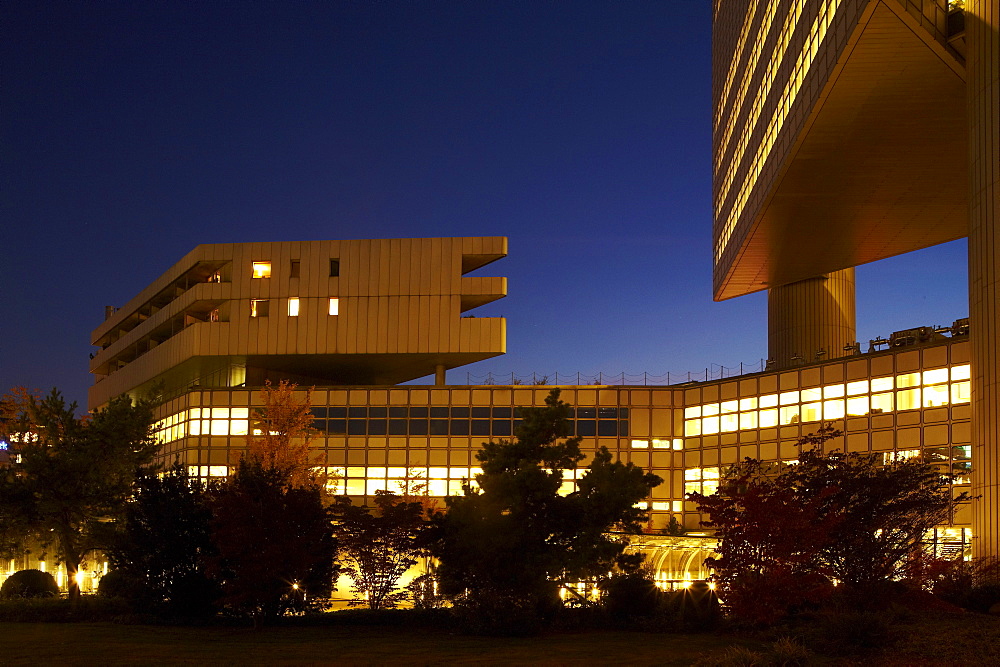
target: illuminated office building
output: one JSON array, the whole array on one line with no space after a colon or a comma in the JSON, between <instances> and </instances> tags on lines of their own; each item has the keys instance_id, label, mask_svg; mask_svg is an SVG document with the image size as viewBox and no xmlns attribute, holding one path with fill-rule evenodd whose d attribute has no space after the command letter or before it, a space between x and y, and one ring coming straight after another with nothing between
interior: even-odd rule
<instances>
[{"instance_id":1,"label":"illuminated office building","mask_svg":"<svg viewBox=\"0 0 1000 667\"><path fill-rule=\"evenodd\" d=\"M1000 170L999 4L994 0L778 0L771 2L716 0L713 21L714 291L717 301L768 289L769 360L775 371L855 354L854 266L968 236L971 338L971 425L959 442L952 431L952 446L972 447L973 475L975 547L978 554L1000 554L1000 496L997 489L1000 440L1000 296L997 283L1000 239L996 232Z\"/></svg>"}]
</instances>

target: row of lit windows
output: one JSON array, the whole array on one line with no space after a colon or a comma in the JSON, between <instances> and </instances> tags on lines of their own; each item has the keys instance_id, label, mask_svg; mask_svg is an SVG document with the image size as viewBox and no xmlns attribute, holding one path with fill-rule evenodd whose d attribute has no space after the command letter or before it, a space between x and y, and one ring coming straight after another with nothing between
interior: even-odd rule
<instances>
[{"instance_id":1,"label":"row of lit windows","mask_svg":"<svg viewBox=\"0 0 1000 667\"><path fill-rule=\"evenodd\" d=\"M503 419L520 418L522 414L522 407L492 407L435 406L431 407L417 406L354 406L348 407L336 406L310 408L312 413L317 419L387 419L427 419ZM568 410L568 419L627 419L629 415L629 408L623 407L582 407Z\"/></svg>"},{"instance_id":2,"label":"row of lit windows","mask_svg":"<svg viewBox=\"0 0 1000 667\"><path fill-rule=\"evenodd\" d=\"M733 51L727 74L723 79L724 83L723 89L713 115L713 130L717 130L721 115L725 109L731 87L736 78L735 73L738 64L742 61L743 51L750 33L749 27L758 6L756 3L748 3L747 11L739 35L738 43ZM739 96L733 105L729 118L731 119L739 113L743 97L750 78L756 69L759 55L779 3L767 3L766 8L767 13L759 25L756 38L751 42L752 46L751 55L743 71Z\"/></svg>"},{"instance_id":3,"label":"row of lit windows","mask_svg":"<svg viewBox=\"0 0 1000 667\"><path fill-rule=\"evenodd\" d=\"M841 0L826 0L811 27L780 100L769 122L763 137L758 141L756 153L741 183L738 197L729 211L715 250L716 262L720 259L725 249L760 174L794 101L827 32L832 18L840 4ZM730 184L737 171L751 135L749 129L755 126L757 119L756 115L751 117L746 126L749 130L742 133L741 146L727 173L727 181L721 190L716 205L717 216L728 194ZM797 0L796 10L800 12L805 0Z\"/></svg>"},{"instance_id":4,"label":"row of lit windows","mask_svg":"<svg viewBox=\"0 0 1000 667\"><path fill-rule=\"evenodd\" d=\"M442 436L469 436L486 437L495 436L510 437L521 424L522 420L451 419L420 419L333 419L313 421L313 428L328 435L364 435L381 436L385 435ZM568 421L568 436L595 437L627 437L629 421L580 419Z\"/></svg>"},{"instance_id":5,"label":"row of lit windows","mask_svg":"<svg viewBox=\"0 0 1000 667\"><path fill-rule=\"evenodd\" d=\"M806 422L830 421L847 417L968 403L970 399L969 364L960 366L910 373L760 396L692 406L685 409L685 437L780 426Z\"/></svg>"},{"instance_id":6,"label":"row of lit windows","mask_svg":"<svg viewBox=\"0 0 1000 667\"><path fill-rule=\"evenodd\" d=\"M261 260L252 262L252 277L258 279L270 278L272 274L272 261ZM289 278L300 278L301 260L293 259L290 262ZM329 277L338 277L340 270L340 260L332 257L329 261Z\"/></svg>"},{"instance_id":7,"label":"row of lit windows","mask_svg":"<svg viewBox=\"0 0 1000 667\"><path fill-rule=\"evenodd\" d=\"M250 312L250 317L265 317L269 316L270 306L270 299L252 299L250 302L251 307ZM287 315L291 317L295 317L299 316L300 310L300 298L296 297L291 297L287 299ZM339 298L331 297L328 302L328 314L332 316L339 315Z\"/></svg>"}]
</instances>

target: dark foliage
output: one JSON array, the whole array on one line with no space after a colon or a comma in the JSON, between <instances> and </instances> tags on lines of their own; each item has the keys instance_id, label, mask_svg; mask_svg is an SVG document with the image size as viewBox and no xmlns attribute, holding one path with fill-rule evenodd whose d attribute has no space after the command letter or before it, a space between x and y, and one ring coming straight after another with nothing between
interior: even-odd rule
<instances>
[{"instance_id":1,"label":"dark foliage","mask_svg":"<svg viewBox=\"0 0 1000 667\"><path fill-rule=\"evenodd\" d=\"M821 443L840 436L840 432L824 426L816 435L804 436L799 445L813 447L802 451L797 465L770 464L749 458L729 470L715 495L690 494L711 520L704 525L714 528L721 539L719 559L712 559L725 599L735 616L751 623L768 623L786 614L814 607L832 594L834 581L843 585L838 597L860 607L882 600L872 593L890 580L905 574L908 561L919 552L925 531L949 520L955 503L969 499L965 493L953 501L948 477L930 464L917 459L882 462L882 454L823 452Z\"/></svg>"},{"instance_id":2,"label":"dark foliage","mask_svg":"<svg viewBox=\"0 0 1000 667\"><path fill-rule=\"evenodd\" d=\"M217 585L205 573L205 560L215 554L211 537L211 514L205 488L199 480L190 478L182 466L176 464L162 476L151 474L137 478L133 496L126 505L123 521L106 551L113 568L123 577L135 582L132 593L137 602L148 603L170 615L193 616L214 613L213 603L220 595Z\"/></svg>"},{"instance_id":3,"label":"dark foliage","mask_svg":"<svg viewBox=\"0 0 1000 667\"><path fill-rule=\"evenodd\" d=\"M115 398L104 408L85 418L76 417L76 403L67 405L57 390L40 400L23 392L5 399L7 417L0 424L14 454L20 455L20 463L9 466L0 475L0 507L18 514L17 526L43 545L54 544L59 557L67 566L70 600L79 596L76 574L86 552L106 546L103 539L108 522L120 517L136 475L151 462L157 447L151 435L152 412L148 403L134 403L126 396Z\"/></svg>"},{"instance_id":4,"label":"dark foliage","mask_svg":"<svg viewBox=\"0 0 1000 667\"><path fill-rule=\"evenodd\" d=\"M324 506L321 488L317 486L290 487L286 476L279 469L263 467L257 460L239 461L233 476L211 494L213 555L207 559L208 573L218 581L223 593L219 602L231 612L252 618L256 626L286 612L321 608L328 603L336 572L335 561L336 546L329 510Z\"/></svg>"},{"instance_id":5,"label":"dark foliage","mask_svg":"<svg viewBox=\"0 0 1000 667\"><path fill-rule=\"evenodd\" d=\"M523 421L513 440L486 443L477 455L484 471L476 479L478 488L466 484L464 496L447 499L448 512L435 515L431 550L440 562L438 570L442 592L454 597L458 611L468 619L467 627L476 631L521 634L538 629L539 622L560 605L558 591L561 584L595 578L609 571L624 552L625 543L606 534L614 528L637 532L646 513L634 507L661 479L632 465L614 461L605 447L596 453L586 473L577 481L578 491L563 496L559 492L565 472L573 473L584 457L580 450L580 438L567 438L569 406L559 400L559 390L551 391L544 408L522 409Z\"/></svg>"},{"instance_id":6,"label":"dark foliage","mask_svg":"<svg viewBox=\"0 0 1000 667\"><path fill-rule=\"evenodd\" d=\"M100 578L97 592L100 597L107 598L114 598L132 602L144 599L145 588L140 580L121 570L111 570Z\"/></svg>"},{"instance_id":7,"label":"dark foliage","mask_svg":"<svg viewBox=\"0 0 1000 667\"><path fill-rule=\"evenodd\" d=\"M934 594L956 606L972 611L983 613L989 612L993 605L1000 603L1000 560L993 558L979 558L968 561L960 558L955 560L940 562L930 583Z\"/></svg>"},{"instance_id":8,"label":"dark foliage","mask_svg":"<svg viewBox=\"0 0 1000 667\"><path fill-rule=\"evenodd\" d=\"M353 505L349 497L340 497L334 506L335 534L341 556L342 570L353 580L356 594L351 606L365 605L374 610L395 607L409 596L408 591L398 586L400 579L421 555L420 538L425 527L423 503L411 501L387 491L378 491L374 500L375 508Z\"/></svg>"},{"instance_id":9,"label":"dark foliage","mask_svg":"<svg viewBox=\"0 0 1000 667\"><path fill-rule=\"evenodd\" d=\"M53 576L49 573L34 569L28 569L16 572L6 579L0 589L0 599L33 598L55 597L59 596L59 589Z\"/></svg>"}]
</instances>

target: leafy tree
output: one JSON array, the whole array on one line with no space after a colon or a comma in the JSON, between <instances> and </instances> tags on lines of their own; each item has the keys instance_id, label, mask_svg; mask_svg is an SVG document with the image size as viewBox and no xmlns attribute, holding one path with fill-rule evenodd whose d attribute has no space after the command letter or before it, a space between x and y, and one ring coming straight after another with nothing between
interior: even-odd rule
<instances>
[{"instance_id":1,"label":"leafy tree","mask_svg":"<svg viewBox=\"0 0 1000 667\"><path fill-rule=\"evenodd\" d=\"M393 608L410 595L398 586L400 579L411 566L415 565L422 551L419 545L421 534L425 527L424 508L420 502L395 495L388 491L377 491L374 501L375 508L353 505L348 497L339 497L334 510L337 520L335 530L344 571L352 579L357 595L350 606L366 605L371 609Z\"/></svg>"},{"instance_id":2,"label":"leafy tree","mask_svg":"<svg viewBox=\"0 0 1000 667\"><path fill-rule=\"evenodd\" d=\"M705 525L714 528L721 539L718 559L709 559L719 576L723 597L737 616L763 623L805 604L816 604L829 594L834 579L857 601L862 601L883 583L904 575L908 560L920 550L924 532L949 520L955 503L968 500L967 493L953 499L949 477L921 459L891 460L884 464L881 453L822 452L823 443L842 434L827 425L814 435L805 436L799 444L804 447L796 464L766 463L750 458L728 470L715 495L689 494L711 518Z\"/></svg>"},{"instance_id":3,"label":"leafy tree","mask_svg":"<svg viewBox=\"0 0 1000 667\"><path fill-rule=\"evenodd\" d=\"M183 466L176 464L163 475L148 474L137 478L133 495L126 505L120 528L106 551L113 568L131 581L137 582L146 602L163 605L174 614L197 615L210 612L219 592L204 571L205 559L214 554L210 526L211 514L204 485L199 480L190 478Z\"/></svg>"},{"instance_id":4,"label":"leafy tree","mask_svg":"<svg viewBox=\"0 0 1000 667\"><path fill-rule=\"evenodd\" d=\"M310 428L309 393L301 403L294 395L295 384L281 382L276 389L267 384L263 391L264 407L255 412L258 433L248 436L247 453L236 465L234 475L210 494L212 539L217 555L208 559L208 572L219 582L223 592L220 602L233 611L249 615L256 625L287 611L321 607L328 603L337 569L335 562L336 548L324 476L318 472L309 452Z\"/></svg>"},{"instance_id":5,"label":"leafy tree","mask_svg":"<svg viewBox=\"0 0 1000 667\"><path fill-rule=\"evenodd\" d=\"M126 396L112 399L106 407L88 416L76 417L76 403L68 405L56 389L40 400L24 392L6 398L8 418L2 421L4 439L9 443L17 462L9 465L0 477L0 507L16 508L22 528L43 545L54 544L59 558L66 564L70 600L80 596L76 575L86 552L103 546L101 526L120 516L136 475L151 463L157 447L151 432L152 412L148 403L134 403Z\"/></svg>"},{"instance_id":6,"label":"leafy tree","mask_svg":"<svg viewBox=\"0 0 1000 667\"><path fill-rule=\"evenodd\" d=\"M467 483L462 497L447 498L447 512L435 515L431 551L439 560L438 574L443 592L486 614L500 606L533 614L557 604L560 584L587 579L608 571L623 554L625 543L606 534L614 528L638 532L645 513L634 507L661 479L632 465L614 461L605 447L596 453L587 472L577 482L579 490L564 496L559 493L565 471L574 472L584 457L580 450L580 437L568 438L570 406L559 400L558 388L548 395L545 408L521 409L522 421L514 439L486 443L477 455L484 471L476 477L478 489Z\"/></svg>"},{"instance_id":7,"label":"leafy tree","mask_svg":"<svg viewBox=\"0 0 1000 667\"><path fill-rule=\"evenodd\" d=\"M324 503L322 486L293 487L279 469L264 467L259 460L247 458L238 462L234 475L212 493L212 537L216 554L207 559L208 573L218 581L223 592L220 602L223 606L252 618L255 626L291 610L300 611L310 608L320 608L328 603L336 570L334 561L336 551L329 511Z\"/></svg>"},{"instance_id":8,"label":"leafy tree","mask_svg":"<svg viewBox=\"0 0 1000 667\"><path fill-rule=\"evenodd\" d=\"M295 396L296 384L281 380L276 388L268 380L261 393L264 406L253 411L254 426L247 438L247 456L259 462L264 468L275 470L286 480L285 484L298 488L309 487L325 481L325 476L320 469L320 454L310 455L310 444L316 433L312 428L311 398L312 390L307 390L304 399L300 400Z\"/></svg>"}]
</instances>

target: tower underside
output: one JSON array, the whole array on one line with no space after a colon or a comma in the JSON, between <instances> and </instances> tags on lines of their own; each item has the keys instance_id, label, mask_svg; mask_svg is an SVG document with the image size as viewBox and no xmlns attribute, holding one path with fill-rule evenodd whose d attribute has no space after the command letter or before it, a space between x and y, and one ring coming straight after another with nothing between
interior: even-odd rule
<instances>
[{"instance_id":1,"label":"tower underside","mask_svg":"<svg viewBox=\"0 0 1000 667\"><path fill-rule=\"evenodd\" d=\"M854 268L848 268L829 274L770 289L768 293L768 359L774 368L785 368L790 366L844 356L846 348L856 341L855 291Z\"/></svg>"}]
</instances>

